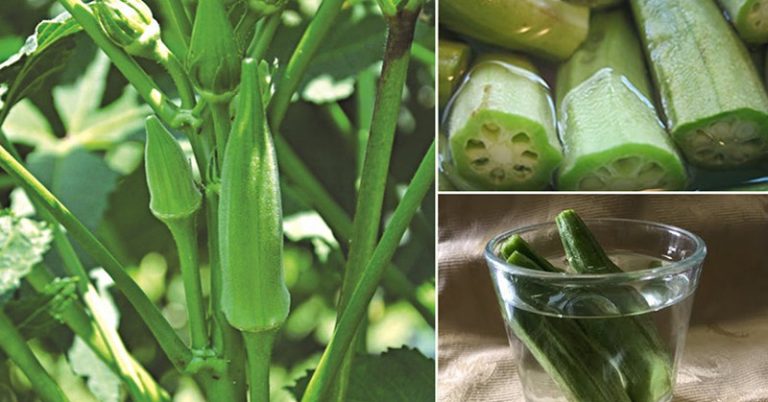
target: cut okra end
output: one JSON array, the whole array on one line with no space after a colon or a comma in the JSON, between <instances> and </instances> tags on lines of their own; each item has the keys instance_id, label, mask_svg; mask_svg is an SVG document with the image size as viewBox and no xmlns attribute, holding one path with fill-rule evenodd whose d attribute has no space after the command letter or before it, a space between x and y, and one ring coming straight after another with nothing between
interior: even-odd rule
<instances>
[{"instance_id":1,"label":"cut okra end","mask_svg":"<svg viewBox=\"0 0 768 402\"><path fill-rule=\"evenodd\" d=\"M559 158L553 158L553 154L560 155L547 144L542 144L535 138L543 135L542 128L529 124L517 124L508 120L518 120L508 116L498 117L494 115L486 116L476 115L466 127L451 138L451 151L458 173L488 189L541 189L547 185Z\"/></svg>"},{"instance_id":2,"label":"cut okra end","mask_svg":"<svg viewBox=\"0 0 768 402\"><path fill-rule=\"evenodd\" d=\"M753 121L735 117L723 119L718 119L701 126L692 129L676 137L679 145L690 163L700 167L713 169L737 167L747 165L764 157L768 151L768 138L766 138L765 128Z\"/></svg>"},{"instance_id":3,"label":"cut okra end","mask_svg":"<svg viewBox=\"0 0 768 402\"><path fill-rule=\"evenodd\" d=\"M742 21L736 21L736 27L746 41L751 42L761 43L768 39L768 0L753 0L744 7L740 16L736 17Z\"/></svg>"},{"instance_id":4,"label":"cut okra end","mask_svg":"<svg viewBox=\"0 0 768 402\"><path fill-rule=\"evenodd\" d=\"M631 191L654 190L680 190L685 187L687 180L685 169L679 158L674 155L667 154L652 147L628 146L618 152L598 154L582 160L571 166L566 166L560 173L558 179L558 189L569 191Z\"/></svg>"}]
</instances>

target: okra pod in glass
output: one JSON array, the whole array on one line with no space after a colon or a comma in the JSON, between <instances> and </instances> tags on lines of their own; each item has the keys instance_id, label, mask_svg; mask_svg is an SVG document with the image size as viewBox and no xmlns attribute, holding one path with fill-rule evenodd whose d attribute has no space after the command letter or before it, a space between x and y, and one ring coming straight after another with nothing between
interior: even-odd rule
<instances>
[{"instance_id":1,"label":"okra pod in glass","mask_svg":"<svg viewBox=\"0 0 768 402\"><path fill-rule=\"evenodd\" d=\"M768 1L764 0L718 0L739 35L745 42L752 43L764 43L768 42Z\"/></svg>"},{"instance_id":2,"label":"okra pod in glass","mask_svg":"<svg viewBox=\"0 0 768 402\"><path fill-rule=\"evenodd\" d=\"M460 42L452 41L440 38L438 52L438 97L439 107L444 107L449 101L454 92L464 77L468 68L471 56L471 51L468 45Z\"/></svg>"},{"instance_id":3,"label":"okra pod in glass","mask_svg":"<svg viewBox=\"0 0 768 402\"><path fill-rule=\"evenodd\" d=\"M631 5L645 48L647 58L651 67L671 135L690 163L703 168L728 168L744 166L763 158L768 152L768 97L745 46L727 23L716 4L712 1L682 0L671 2L664 0L632 0Z\"/></svg>"},{"instance_id":4,"label":"okra pod in glass","mask_svg":"<svg viewBox=\"0 0 768 402\"><path fill-rule=\"evenodd\" d=\"M558 173L558 189L592 191L631 191L652 189L677 190L684 188L686 181L685 167L673 143L659 119L651 100L651 90L639 41L623 10L597 14L592 17L590 35L584 44L558 71L557 99L561 138L564 150L563 163Z\"/></svg>"},{"instance_id":5,"label":"okra pod in glass","mask_svg":"<svg viewBox=\"0 0 768 402\"><path fill-rule=\"evenodd\" d=\"M473 68L455 96L447 117L450 160L459 176L476 190L542 190L550 184L552 175L562 158L560 144L557 138L553 105L548 86L541 78L527 59L521 56L502 55L498 56L483 56Z\"/></svg>"},{"instance_id":6,"label":"okra pod in glass","mask_svg":"<svg viewBox=\"0 0 768 402\"><path fill-rule=\"evenodd\" d=\"M560 0L441 0L440 5L440 24L455 32L461 33L485 42L513 50L521 50L551 59L562 60L570 56L587 36L589 8L567 3Z\"/></svg>"},{"instance_id":7,"label":"okra pod in glass","mask_svg":"<svg viewBox=\"0 0 768 402\"><path fill-rule=\"evenodd\" d=\"M617 6L625 3L625 0L564 0L566 2L582 6L586 6L595 9L604 9Z\"/></svg>"}]
</instances>

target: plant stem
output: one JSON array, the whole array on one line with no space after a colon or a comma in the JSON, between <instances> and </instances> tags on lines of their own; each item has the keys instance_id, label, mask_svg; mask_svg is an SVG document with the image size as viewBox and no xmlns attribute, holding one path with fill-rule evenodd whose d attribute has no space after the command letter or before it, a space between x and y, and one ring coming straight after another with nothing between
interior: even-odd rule
<instances>
[{"instance_id":1,"label":"plant stem","mask_svg":"<svg viewBox=\"0 0 768 402\"><path fill-rule=\"evenodd\" d=\"M4 190L11 189L15 186L15 180L10 176L6 175L2 175L1 177L0 175L0 190Z\"/></svg>"},{"instance_id":2,"label":"plant stem","mask_svg":"<svg viewBox=\"0 0 768 402\"><path fill-rule=\"evenodd\" d=\"M193 109L195 106L195 97L191 82L188 77L186 72L178 58L172 53L162 41L159 41L156 53L157 57L157 62L163 66L169 74L174 82L180 97L182 107L186 109Z\"/></svg>"},{"instance_id":3,"label":"plant stem","mask_svg":"<svg viewBox=\"0 0 768 402\"><path fill-rule=\"evenodd\" d=\"M183 47L183 54L186 54L189 44L189 40L191 36L192 28L190 19L186 12L181 0L160 0L165 4L166 8L170 11L171 23L175 29L179 32L179 37L181 38Z\"/></svg>"},{"instance_id":4,"label":"plant stem","mask_svg":"<svg viewBox=\"0 0 768 402\"><path fill-rule=\"evenodd\" d=\"M384 62L379 83L371 126L371 131L368 141L357 200L349 254L342 285L338 311L342 312L347 308L352 291L360 279L368 259L375 247L379 232L383 202L397 122L400 111L403 89L407 78L411 46L415 29L418 11L401 11L396 16L387 18L388 27L387 42L383 58ZM338 386L335 400L344 401L351 366L352 354L348 354L338 379Z\"/></svg>"},{"instance_id":5,"label":"plant stem","mask_svg":"<svg viewBox=\"0 0 768 402\"><path fill-rule=\"evenodd\" d=\"M244 401L246 392L245 369L245 357L242 352L243 348L242 339L238 331L231 327L226 320L221 305L221 268L219 254L218 219L217 213L218 209L218 195L212 191L206 191L206 206L209 260L211 275L210 307L213 319L212 343L215 353L229 362L227 369L223 376L216 381L212 394L208 398L213 401L217 398L228 401Z\"/></svg>"},{"instance_id":6,"label":"plant stem","mask_svg":"<svg viewBox=\"0 0 768 402\"><path fill-rule=\"evenodd\" d=\"M262 60L269 46L273 39L275 33L280 24L282 16L282 12L276 12L263 20L258 31L250 45L247 52L250 58L252 58L258 61Z\"/></svg>"},{"instance_id":7,"label":"plant stem","mask_svg":"<svg viewBox=\"0 0 768 402\"><path fill-rule=\"evenodd\" d=\"M278 330L278 328L270 331L254 332L242 332L247 355L250 401L261 401L268 402L270 399L269 376L272 349Z\"/></svg>"},{"instance_id":8,"label":"plant stem","mask_svg":"<svg viewBox=\"0 0 768 402\"><path fill-rule=\"evenodd\" d=\"M135 401L169 402L171 397L160 387L149 374L128 352L114 329L104 326L102 320L98 322L90 317L86 311L86 307L79 303L71 303L61 311L61 319L77 336L81 338L96 355L131 389L141 389L141 394L131 393ZM42 292L56 279L41 265L37 265L25 278L37 292ZM126 356L128 361L120 361L119 356ZM131 365L131 370L125 370L122 365ZM91 309L91 313L94 317L99 313Z\"/></svg>"},{"instance_id":9,"label":"plant stem","mask_svg":"<svg viewBox=\"0 0 768 402\"><path fill-rule=\"evenodd\" d=\"M334 101L321 106L328 116L329 119L345 140L352 141L354 131L355 131L351 121L343 109L338 102Z\"/></svg>"},{"instance_id":10,"label":"plant stem","mask_svg":"<svg viewBox=\"0 0 768 402\"><path fill-rule=\"evenodd\" d=\"M214 124L214 131L216 147L216 153L218 166L220 171L223 164L224 155L226 147L227 140L231 126L231 123L229 115L229 102L213 102L209 104Z\"/></svg>"},{"instance_id":11,"label":"plant stem","mask_svg":"<svg viewBox=\"0 0 768 402\"><path fill-rule=\"evenodd\" d=\"M117 287L134 307L147 325L174 366L180 369L184 368L190 360L191 352L176 334L157 308L147 297L115 258L83 224L43 185L2 146L0 146L0 167L16 178L32 199L47 210L66 228L68 232L98 264L102 266L113 279Z\"/></svg>"},{"instance_id":12,"label":"plant stem","mask_svg":"<svg viewBox=\"0 0 768 402\"><path fill-rule=\"evenodd\" d=\"M433 51L427 48L416 42L413 42L411 49L411 55L413 58L415 60L430 68L430 72L434 73L433 67L435 62L435 55Z\"/></svg>"},{"instance_id":13,"label":"plant stem","mask_svg":"<svg viewBox=\"0 0 768 402\"><path fill-rule=\"evenodd\" d=\"M177 107L173 105L141 67L128 55L111 41L102 31L96 19L88 7L80 0L59 0L66 10L74 17L96 44L110 59L158 116L170 126L177 127L182 123L178 119L179 111Z\"/></svg>"},{"instance_id":14,"label":"plant stem","mask_svg":"<svg viewBox=\"0 0 768 402\"><path fill-rule=\"evenodd\" d=\"M0 309L0 347L6 354L25 374L32 385L35 391L41 398L44 402L69 402L69 400L55 381L43 367L33 353L22 336L18 331L11 320Z\"/></svg>"},{"instance_id":15,"label":"plant stem","mask_svg":"<svg viewBox=\"0 0 768 402\"><path fill-rule=\"evenodd\" d=\"M195 220L195 215L186 218L167 222L177 247L180 262L182 278L184 285L191 337L191 345L193 350L202 350L208 348L208 339L204 308L204 302L199 269L198 256L197 234Z\"/></svg>"},{"instance_id":16,"label":"plant stem","mask_svg":"<svg viewBox=\"0 0 768 402\"><path fill-rule=\"evenodd\" d=\"M397 207L380 241L365 268L364 274L354 288L347 308L341 313L332 338L322 356L319 364L308 385L301 402L326 401L325 396L331 388L334 379L337 375L353 342L359 322L364 318L370 301L374 294L384 272L410 222L433 183L435 171L435 149L433 143L416 172L402 200Z\"/></svg>"},{"instance_id":17,"label":"plant stem","mask_svg":"<svg viewBox=\"0 0 768 402\"><path fill-rule=\"evenodd\" d=\"M313 19L309 24L297 46L283 71L279 82L276 86L277 90L270 103L269 112L270 127L274 130L278 130L284 117L291 99L299 84L315 53L323 42L335 19L341 10L344 0L323 0Z\"/></svg>"},{"instance_id":18,"label":"plant stem","mask_svg":"<svg viewBox=\"0 0 768 402\"><path fill-rule=\"evenodd\" d=\"M358 74L356 95L357 117L358 132L357 139L357 156L356 160L357 166L357 180L360 181L368 140L375 104L376 80L376 73L372 68L368 68Z\"/></svg>"}]
</instances>

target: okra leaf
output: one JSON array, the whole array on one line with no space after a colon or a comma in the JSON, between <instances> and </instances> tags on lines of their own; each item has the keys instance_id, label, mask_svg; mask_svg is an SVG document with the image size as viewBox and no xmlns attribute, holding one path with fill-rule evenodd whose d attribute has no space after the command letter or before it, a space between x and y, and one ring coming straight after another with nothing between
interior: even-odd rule
<instances>
[{"instance_id":1,"label":"okra leaf","mask_svg":"<svg viewBox=\"0 0 768 402\"><path fill-rule=\"evenodd\" d=\"M60 319L61 312L71 304L77 298L75 278L60 278L47 285L43 293L34 293L6 303L4 307L5 313L10 317L25 339L29 339L47 335L61 324Z\"/></svg>"},{"instance_id":2,"label":"okra leaf","mask_svg":"<svg viewBox=\"0 0 768 402\"><path fill-rule=\"evenodd\" d=\"M0 38L0 62L4 61L11 56L16 53L19 49L24 43L22 39L18 37L14 36L4 36Z\"/></svg>"},{"instance_id":3,"label":"okra leaf","mask_svg":"<svg viewBox=\"0 0 768 402\"><path fill-rule=\"evenodd\" d=\"M17 217L4 210L0 215L0 305L4 296L9 296L19 285L20 280L30 272L34 265L42 261L44 255L48 249L52 238L51 232L44 223L25 218Z\"/></svg>"},{"instance_id":4,"label":"okra leaf","mask_svg":"<svg viewBox=\"0 0 768 402\"><path fill-rule=\"evenodd\" d=\"M3 96L0 112L0 122L2 122L12 106L28 94L34 92L45 85L53 75L63 70L67 65L66 61L75 46L75 37L82 29L78 23L67 13L63 13L53 19L42 21L36 28L34 34L28 37L23 47L15 54L0 65L0 86L6 86L7 90Z\"/></svg>"},{"instance_id":5,"label":"okra leaf","mask_svg":"<svg viewBox=\"0 0 768 402\"><path fill-rule=\"evenodd\" d=\"M50 191L60 199L84 225L93 231L98 226L108 205L108 197L115 189L118 177L117 173L111 170L102 158L81 148L75 148L64 152L58 152L41 149L30 154L27 159L28 168Z\"/></svg>"}]
</instances>

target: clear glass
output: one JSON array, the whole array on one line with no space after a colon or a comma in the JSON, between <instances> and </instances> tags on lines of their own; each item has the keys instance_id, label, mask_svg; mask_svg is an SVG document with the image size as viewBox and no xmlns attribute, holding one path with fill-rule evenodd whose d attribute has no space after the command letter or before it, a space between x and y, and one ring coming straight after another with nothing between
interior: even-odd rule
<instances>
[{"instance_id":1,"label":"clear glass","mask_svg":"<svg viewBox=\"0 0 768 402\"><path fill-rule=\"evenodd\" d=\"M605 274L578 274L568 268L556 223L539 224L509 231L489 241L485 254L511 344L517 351L519 372L526 401L616 402L625 401L659 402L671 400L678 366L682 353L695 291L706 252L706 246L701 238L683 229L653 222L617 219L602 219L585 221L609 256L624 272ZM498 254L505 239L516 234L526 240L537 253L565 271L561 273L538 271L508 264Z\"/></svg>"}]
</instances>

